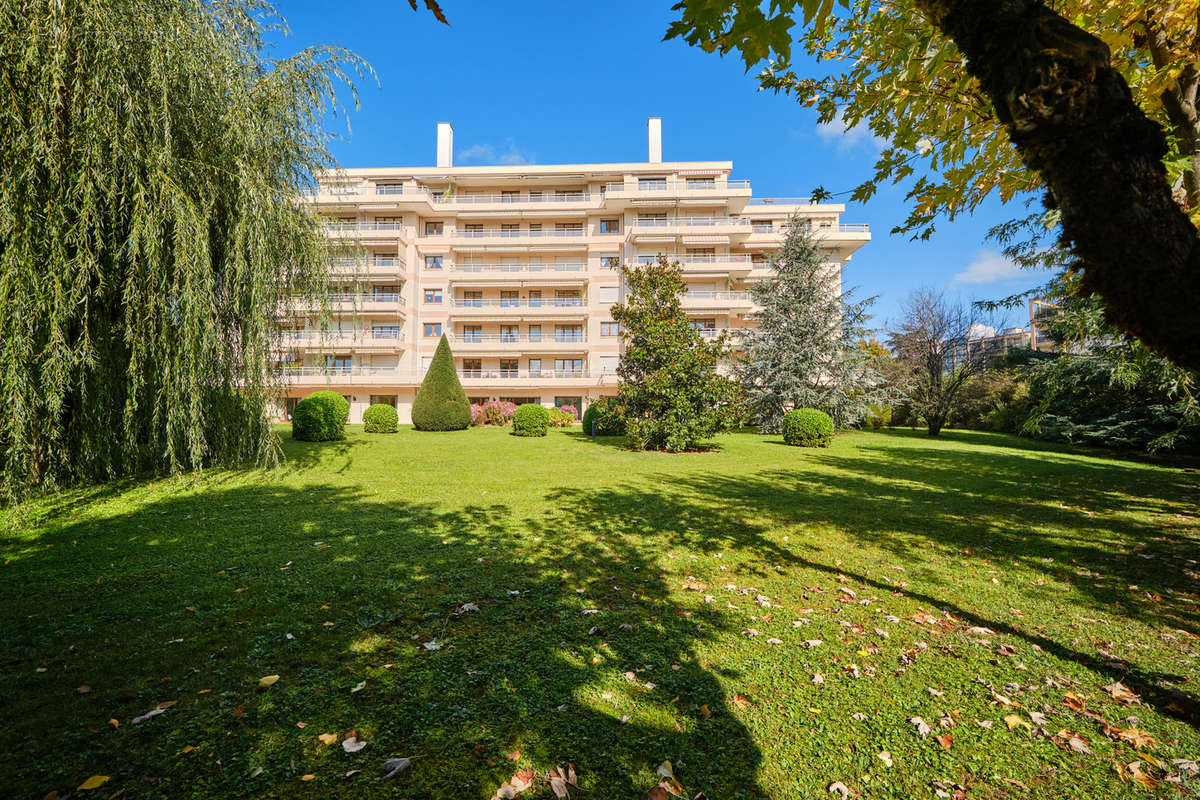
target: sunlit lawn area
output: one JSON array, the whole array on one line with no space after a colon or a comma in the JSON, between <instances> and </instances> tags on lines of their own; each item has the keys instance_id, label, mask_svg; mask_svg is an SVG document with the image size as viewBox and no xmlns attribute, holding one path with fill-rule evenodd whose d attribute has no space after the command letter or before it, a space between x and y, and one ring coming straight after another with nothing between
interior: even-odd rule
<instances>
[{"instance_id":1,"label":"sunlit lawn area","mask_svg":"<svg viewBox=\"0 0 1200 800\"><path fill-rule=\"evenodd\" d=\"M480 430L367 436L354 429L342 444L283 442L287 459L280 471L209 474L199 484L162 480L73 492L3 517L0 649L5 738L0 767L4 797L64 796L93 775L107 776L96 797L489 797L517 771L575 764L581 798L640 798L657 783L656 767L669 759L688 799L824 797L834 781L865 797L1192 797L1188 760L1200 758L1196 702L1198 473L1039 446L1008 437L951 431L937 442L911 432L845 433L827 451L785 447L776 436L722 436L718 452L679 456L635 453L561 429L540 440ZM376 776L384 758L411 757L411 768L388 782ZM367 746L350 754L340 743L352 729ZM138 724L133 721L166 701L175 704ZM542 783L520 797L553 797Z\"/></svg>"}]
</instances>

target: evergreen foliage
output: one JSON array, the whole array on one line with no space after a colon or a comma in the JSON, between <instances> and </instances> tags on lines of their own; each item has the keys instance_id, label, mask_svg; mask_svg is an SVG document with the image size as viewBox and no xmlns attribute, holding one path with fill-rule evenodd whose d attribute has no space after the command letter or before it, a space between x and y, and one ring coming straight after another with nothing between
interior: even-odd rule
<instances>
[{"instance_id":1,"label":"evergreen foliage","mask_svg":"<svg viewBox=\"0 0 1200 800\"><path fill-rule=\"evenodd\" d=\"M546 436L550 425L550 413L545 407L535 403L528 403L518 406L513 415L513 434L518 436L537 437Z\"/></svg>"},{"instance_id":2,"label":"evergreen foliage","mask_svg":"<svg viewBox=\"0 0 1200 800\"><path fill-rule=\"evenodd\" d=\"M612 318L619 323L625 346L618 369L618 401L631 445L636 448L677 452L696 449L715 434L730 428L740 419L740 390L737 384L717 372L718 364L729 357L724 334L709 343L692 326L681 304L681 295L686 289L678 263L669 263L661 254L656 263L621 267L627 289L625 302L612 306Z\"/></svg>"},{"instance_id":3,"label":"evergreen foliage","mask_svg":"<svg viewBox=\"0 0 1200 800\"><path fill-rule=\"evenodd\" d=\"M443 333L427 372L414 400L412 416L414 426L417 430L434 431L463 430L470 425L472 417L470 404L455 369L452 353L446 336Z\"/></svg>"},{"instance_id":4,"label":"evergreen foliage","mask_svg":"<svg viewBox=\"0 0 1200 800\"><path fill-rule=\"evenodd\" d=\"M292 439L304 441L331 441L345 438L344 427L349 415L349 402L341 395L331 390L321 390L309 395L297 404L292 415Z\"/></svg>"},{"instance_id":5,"label":"evergreen foliage","mask_svg":"<svg viewBox=\"0 0 1200 800\"><path fill-rule=\"evenodd\" d=\"M584 432L589 435L620 436L625 434L625 427L615 398L607 397L601 397L591 403L583 415L582 423Z\"/></svg>"},{"instance_id":6,"label":"evergreen foliage","mask_svg":"<svg viewBox=\"0 0 1200 800\"><path fill-rule=\"evenodd\" d=\"M750 293L762 310L752 315L758 326L742 334L743 356L737 361L737 376L744 387L751 419L765 432L778 433L783 415L788 409L808 407L824 409L841 428L859 424L868 413L871 406L887 402L891 395L876 368L874 355L859 344L868 336L868 309L875 298L854 302L853 291L842 292L839 269L827 265L819 241L813 236L806 221L795 215L789 222L783 248L769 260L774 276L753 286Z\"/></svg>"},{"instance_id":7,"label":"evergreen foliage","mask_svg":"<svg viewBox=\"0 0 1200 800\"><path fill-rule=\"evenodd\" d=\"M835 429L834 423L829 415L817 409L805 408L789 410L783 417L781 425L784 442L792 446L817 447L827 447L831 444Z\"/></svg>"},{"instance_id":8,"label":"evergreen foliage","mask_svg":"<svg viewBox=\"0 0 1200 800\"><path fill-rule=\"evenodd\" d=\"M384 403L378 403L370 406L363 414L364 432L369 433L396 433L398 429L398 414L394 406Z\"/></svg>"},{"instance_id":9,"label":"evergreen foliage","mask_svg":"<svg viewBox=\"0 0 1200 800\"><path fill-rule=\"evenodd\" d=\"M269 3L246 0L200 3L189 0L80 0L67 3L9 3L0 19L0 164L0 403L9 410L0 424L2 491L11 497L76 481L100 480L144 470L174 472L247 460L271 463L278 449L265 408L279 395L277 310L297 294L317 299L327 286L328 238L296 196L312 190L314 171L333 167L322 123L337 110L336 90L363 62L343 50L318 46L281 60L266 55L265 44L284 29Z\"/></svg>"}]
</instances>

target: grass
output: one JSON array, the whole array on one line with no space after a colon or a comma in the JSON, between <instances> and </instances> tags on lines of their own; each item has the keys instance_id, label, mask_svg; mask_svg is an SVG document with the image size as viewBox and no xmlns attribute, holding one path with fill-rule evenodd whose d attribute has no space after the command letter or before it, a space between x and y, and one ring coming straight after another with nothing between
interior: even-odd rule
<instances>
[{"instance_id":1,"label":"grass","mask_svg":"<svg viewBox=\"0 0 1200 800\"><path fill-rule=\"evenodd\" d=\"M688 798L703 790L712 799L825 797L835 781L866 797L1083 798L1194 796L1196 783L1183 760L1200 758L1195 682L1197 650L1197 473L976 433L948 432L941 441L906 432L842 434L828 450L788 448L775 437L724 435L717 452L676 456L636 453L562 429L536 440L487 429L450 433L351 434L344 443L284 442L287 463L277 472L211 472L201 482L142 481L72 492L6 513L0 592L0 687L6 725L0 767L4 796L66 795L91 775L109 776L96 796L489 798L515 771L575 763L581 798L641 798L657 781L656 766L669 759ZM375 768L392 755L412 758L408 772L383 783ZM352 731L369 744L356 754L318 736ZM1129 706L1102 689L1117 680L1138 696ZM165 701L176 704L138 725L131 721ZM543 784L522 798L553 796ZM933 727L923 739L913 717Z\"/></svg>"}]
</instances>

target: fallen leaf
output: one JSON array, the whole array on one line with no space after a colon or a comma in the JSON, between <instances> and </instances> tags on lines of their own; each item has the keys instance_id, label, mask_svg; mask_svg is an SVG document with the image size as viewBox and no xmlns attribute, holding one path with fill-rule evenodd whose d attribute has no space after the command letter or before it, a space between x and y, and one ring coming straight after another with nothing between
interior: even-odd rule
<instances>
[{"instance_id":1,"label":"fallen leaf","mask_svg":"<svg viewBox=\"0 0 1200 800\"><path fill-rule=\"evenodd\" d=\"M850 792L847 786L843 783L839 781L835 781L829 785L827 789L828 793L836 793L844 800L849 797Z\"/></svg>"},{"instance_id":2,"label":"fallen leaf","mask_svg":"<svg viewBox=\"0 0 1200 800\"><path fill-rule=\"evenodd\" d=\"M889 768L893 766L893 761L891 756L888 751L882 751L877 754L877 759L878 758Z\"/></svg>"},{"instance_id":3,"label":"fallen leaf","mask_svg":"<svg viewBox=\"0 0 1200 800\"><path fill-rule=\"evenodd\" d=\"M930 726L920 717L914 716L908 721L915 726L919 735L924 739L931 731Z\"/></svg>"},{"instance_id":4,"label":"fallen leaf","mask_svg":"<svg viewBox=\"0 0 1200 800\"><path fill-rule=\"evenodd\" d=\"M1022 726L1029 730L1032 730L1033 726L1017 714L1010 714L1004 717L1004 720L1010 730Z\"/></svg>"},{"instance_id":5,"label":"fallen leaf","mask_svg":"<svg viewBox=\"0 0 1200 800\"><path fill-rule=\"evenodd\" d=\"M1126 705L1140 703L1139 697L1119 681L1112 684L1102 687L1104 691L1108 692L1114 699Z\"/></svg>"},{"instance_id":6,"label":"fallen leaf","mask_svg":"<svg viewBox=\"0 0 1200 800\"><path fill-rule=\"evenodd\" d=\"M359 739L353 732L342 741L342 746L345 752L350 753L358 752L367 746L368 742Z\"/></svg>"},{"instance_id":7,"label":"fallen leaf","mask_svg":"<svg viewBox=\"0 0 1200 800\"><path fill-rule=\"evenodd\" d=\"M315 779L315 774L306 774L302 776L299 780L307 782L311 781Z\"/></svg>"},{"instance_id":8,"label":"fallen leaf","mask_svg":"<svg viewBox=\"0 0 1200 800\"><path fill-rule=\"evenodd\" d=\"M259 687L269 687L276 683L279 679L280 675L268 675L259 679L258 683Z\"/></svg>"},{"instance_id":9,"label":"fallen leaf","mask_svg":"<svg viewBox=\"0 0 1200 800\"><path fill-rule=\"evenodd\" d=\"M239 705L234 708L232 713L236 717L241 717L244 715L245 709L244 705Z\"/></svg>"},{"instance_id":10,"label":"fallen leaf","mask_svg":"<svg viewBox=\"0 0 1200 800\"><path fill-rule=\"evenodd\" d=\"M181 754L185 754L194 751L198 749L198 746L188 745L181 749Z\"/></svg>"},{"instance_id":11,"label":"fallen leaf","mask_svg":"<svg viewBox=\"0 0 1200 800\"><path fill-rule=\"evenodd\" d=\"M1073 711L1080 712L1084 711L1086 707L1086 702L1084 697L1074 692L1069 691L1064 695L1063 703Z\"/></svg>"},{"instance_id":12,"label":"fallen leaf","mask_svg":"<svg viewBox=\"0 0 1200 800\"><path fill-rule=\"evenodd\" d=\"M751 701L745 695L739 694L735 694L732 699L733 704L737 707L743 709L748 707L751 705Z\"/></svg>"},{"instance_id":13,"label":"fallen leaf","mask_svg":"<svg viewBox=\"0 0 1200 800\"><path fill-rule=\"evenodd\" d=\"M1092 754L1092 750L1088 746L1087 741L1078 734L1069 730L1063 729L1058 732L1052 739L1057 743L1066 747L1074 752L1086 754Z\"/></svg>"},{"instance_id":14,"label":"fallen leaf","mask_svg":"<svg viewBox=\"0 0 1200 800\"><path fill-rule=\"evenodd\" d=\"M705 719L711 719L712 714L707 704L702 704L699 709L702 717Z\"/></svg>"},{"instance_id":15,"label":"fallen leaf","mask_svg":"<svg viewBox=\"0 0 1200 800\"><path fill-rule=\"evenodd\" d=\"M337 735L330 733L319 734L318 739L326 745L331 745L337 741Z\"/></svg>"},{"instance_id":16,"label":"fallen leaf","mask_svg":"<svg viewBox=\"0 0 1200 800\"><path fill-rule=\"evenodd\" d=\"M382 779L385 780L397 778L403 772L408 769L411 763L410 759L406 758L392 758L384 761L378 770L382 775Z\"/></svg>"},{"instance_id":17,"label":"fallen leaf","mask_svg":"<svg viewBox=\"0 0 1200 800\"><path fill-rule=\"evenodd\" d=\"M360 691L364 689L366 685L366 681L364 680L358 683L351 689L351 693L355 693Z\"/></svg>"},{"instance_id":18,"label":"fallen leaf","mask_svg":"<svg viewBox=\"0 0 1200 800\"><path fill-rule=\"evenodd\" d=\"M93 790L99 787L109 780L109 776L99 775L95 775L90 777L76 788L79 790Z\"/></svg>"},{"instance_id":19,"label":"fallen leaf","mask_svg":"<svg viewBox=\"0 0 1200 800\"><path fill-rule=\"evenodd\" d=\"M945 749L950 749L953 741L953 736L950 734L943 734L935 737L935 740Z\"/></svg>"},{"instance_id":20,"label":"fallen leaf","mask_svg":"<svg viewBox=\"0 0 1200 800\"><path fill-rule=\"evenodd\" d=\"M119 729L120 723L118 719L114 718L110 718L107 723L111 725L116 729Z\"/></svg>"},{"instance_id":21,"label":"fallen leaf","mask_svg":"<svg viewBox=\"0 0 1200 800\"><path fill-rule=\"evenodd\" d=\"M92 686L84 684L77 688L77 692L80 694L86 694L92 692Z\"/></svg>"},{"instance_id":22,"label":"fallen leaf","mask_svg":"<svg viewBox=\"0 0 1200 800\"><path fill-rule=\"evenodd\" d=\"M307 723L302 721L300 721L296 723L296 724L298 728L303 729L307 727Z\"/></svg>"}]
</instances>

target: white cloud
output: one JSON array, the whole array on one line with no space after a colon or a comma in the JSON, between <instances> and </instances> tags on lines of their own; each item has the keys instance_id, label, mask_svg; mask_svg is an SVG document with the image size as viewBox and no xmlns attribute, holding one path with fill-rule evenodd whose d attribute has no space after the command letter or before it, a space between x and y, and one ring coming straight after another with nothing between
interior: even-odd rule
<instances>
[{"instance_id":1,"label":"white cloud","mask_svg":"<svg viewBox=\"0 0 1200 800\"><path fill-rule=\"evenodd\" d=\"M508 138L502 150L489 143L476 144L458 151L456 155L456 162L463 164L486 164L517 165L534 163L535 153L525 154L516 145L512 138Z\"/></svg>"},{"instance_id":2,"label":"white cloud","mask_svg":"<svg viewBox=\"0 0 1200 800\"><path fill-rule=\"evenodd\" d=\"M819 137L827 143L835 143L839 151L849 150L869 142L875 149L882 149L888 145L887 140L872 133L865 123L861 123L851 128L847 128L842 111L839 110L834 119L828 123L819 124L816 129Z\"/></svg>"},{"instance_id":3,"label":"white cloud","mask_svg":"<svg viewBox=\"0 0 1200 800\"><path fill-rule=\"evenodd\" d=\"M963 270L952 277L955 283L964 283L973 284L992 283L1010 280L1020 276L1022 271L1018 265L1003 255L994 251L984 249L978 252L975 259Z\"/></svg>"}]
</instances>

